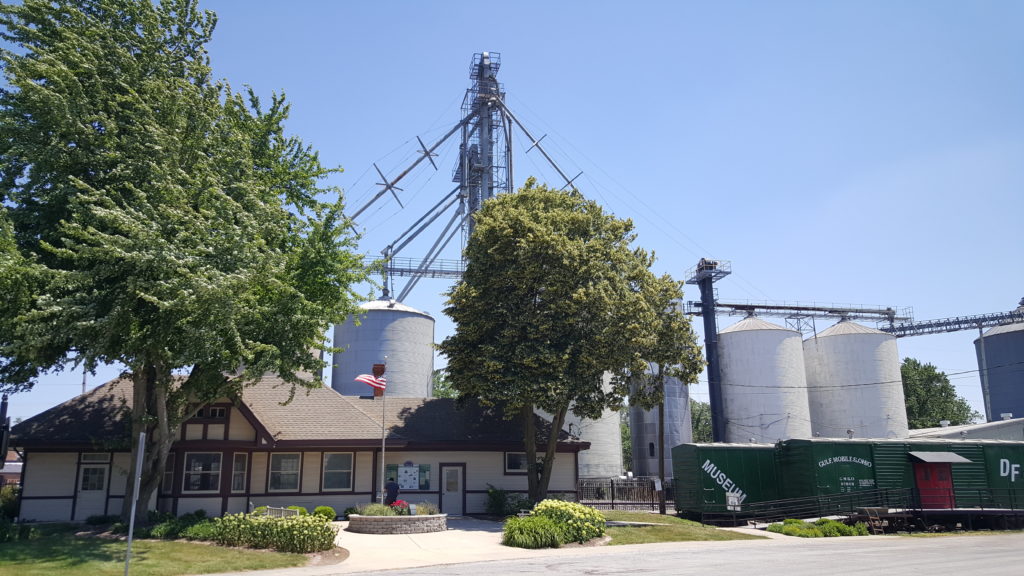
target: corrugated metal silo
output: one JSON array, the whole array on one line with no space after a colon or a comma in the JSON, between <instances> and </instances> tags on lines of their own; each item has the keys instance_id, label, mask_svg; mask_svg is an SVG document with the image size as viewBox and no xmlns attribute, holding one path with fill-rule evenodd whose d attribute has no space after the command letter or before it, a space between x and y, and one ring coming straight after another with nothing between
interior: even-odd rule
<instances>
[{"instance_id":1,"label":"corrugated metal silo","mask_svg":"<svg viewBox=\"0 0 1024 576\"><path fill-rule=\"evenodd\" d=\"M726 442L736 443L763 442L771 443L790 438L809 438L811 430L801 334L754 317L749 317L719 332L718 348L721 364L721 378L724 415L726 419Z\"/></svg>"},{"instance_id":2,"label":"corrugated metal silo","mask_svg":"<svg viewBox=\"0 0 1024 576\"><path fill-rule=\"evenodd\" d=\"M848 321L840 322L803 342L812 433L816 436L837 438L852 435L859 438L907 438L908 428L896 338L889 334Z\"/></svg>"},{"instance_id":3,"label":"corrugated metal silo","mask_svg":"<svg viewBox=\"0 0 1024 576\"><path fill-rule=\"evenodd\" d=\"M1024 417L1024 322L991 328L974 341L978 360L988 422L1001 420L1004 414L1011 414L1014 418Z\"/></svg>"},{"instance_id":4,"label":"corrugated metal silo","mask_svg":"<svg viewBox=\"0 0 1024 576\"><path fill-rule=\"evenodd\" d=\"M433 367L433 351L434 319L428 314L392 300L375 300L361 305L360 322L357 326L351 317L344 323L335 327L334 346L345 350L334 355L332 374L332 388L344 395L356 396L372 394L372 389L367 385L353 380L356 376L371 372L373 364L386 362L387 395L394 397L426 397L430 395Z\"/></svg>"},{"instance_id":5,"label":"corrugated metal silo","mask_svg":"<svg viewBox=\"0 0 1024 576\"><path fill-rule=\"evenodd\" d=\"M606 409L598 420L580 419L569 411L566 416L565 429L582 440L591 443L590 449L579 452L578 473L580 478L602 478L617 477L623 474L620 412ZM611 375L607 373L604 377L604 387L610 387Z\"/></svg>"},{"instance_id":6,"label":"corrugated metal silo","mask_svg":"<svg viewBox=\"0 0 1024 576\"><path fill-rule=\"evenodd\" d=\"M673 465L671 455L672 448L680 444L692 442L692 433L688 386L673 378L667 378L665 384L665 429L663 451L665 458L665 470L666 478L673 477ZM632 470L635 476L658 476L657 444L658 438L658 409L644 410L638 407L631 407L629 412L632 450Z\"/></svg>"}]
</instances>

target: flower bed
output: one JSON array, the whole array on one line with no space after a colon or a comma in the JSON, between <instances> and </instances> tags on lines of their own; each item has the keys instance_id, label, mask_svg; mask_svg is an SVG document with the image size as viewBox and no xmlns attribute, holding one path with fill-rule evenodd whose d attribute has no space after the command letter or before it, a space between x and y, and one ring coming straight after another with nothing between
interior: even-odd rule
<instances>
[{"instance_id":1,"label":"flower bed","mask_svg":"<svg viewBox=\"0 0 1024 576\"><path fill-rule=\"evenodd\" d=\"M444 531L447 529L446 514L403 516L368 516L356 514L348 515L349 523L346 531L357 533L374 534L408 534Z\"/></svg>"}]
</instances>

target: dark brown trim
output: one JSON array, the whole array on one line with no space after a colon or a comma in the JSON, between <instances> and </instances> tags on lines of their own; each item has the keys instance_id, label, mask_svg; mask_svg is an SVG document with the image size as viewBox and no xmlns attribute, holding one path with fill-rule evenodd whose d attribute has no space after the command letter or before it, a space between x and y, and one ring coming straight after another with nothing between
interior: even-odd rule
<instances>
[{"instance_id":1,"label":"dark brown trim","mask_svg":"<svg viewBox=\"0 0 1024 576\"><path fill-rule=\"evenodd\" d=\"M22 496L21 500L73 500L75 495L60 496L46 495L48 496Z\"/></svg>"},{"instance_id":2,"label":"dark brown trim","mask_svg":"<svg viewBox=\"0 0 1024 576\"><path fill-rule=\"evenodd\" d=\"M244 402L239 402L233 405L243 416L250 425L252 425L256 433L254 441L255 446L259 447L263 446L272 447L275 443L272 433L268 430ZM266 444L262 444L261 440L266 440Z\"/></svg>"}]
</instances>

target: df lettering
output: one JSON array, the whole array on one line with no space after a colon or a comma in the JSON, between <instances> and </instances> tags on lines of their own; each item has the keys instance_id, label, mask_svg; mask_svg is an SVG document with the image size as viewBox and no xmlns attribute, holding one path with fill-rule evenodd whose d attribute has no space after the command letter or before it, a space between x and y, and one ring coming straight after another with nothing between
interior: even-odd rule
<instances>
[{"instance_id":1,"label":"df lettering","mask_svg":"<svg viewBox=\"0 0 1024 576\"><path fill-rule=\"evenodd\" d=\"M1005 477L1010 477L1010 481L1014 483L1021 474L1021 465L1017 463L1012 463L1007 459L1001 459L999 464L1000 470L1000 476Z\"/></svg>"}]
</instances>

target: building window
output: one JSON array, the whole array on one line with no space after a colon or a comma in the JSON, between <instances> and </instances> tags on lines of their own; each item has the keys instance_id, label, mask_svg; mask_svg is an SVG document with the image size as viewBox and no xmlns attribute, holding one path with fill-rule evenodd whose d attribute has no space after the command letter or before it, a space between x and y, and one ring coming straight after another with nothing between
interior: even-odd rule
<instances>
[{"instance_id":1,"label":"building window","mask_svg":"<svg viewBox=\"0 0 1024 576\"><path fill-rule=\"evenodd\" d=\"M186 453L183 486L183 492L215 492L219 491L221 465L221 453Z\"/></svg>"},{"instance_id":2,"label":"building window","mask_svg":"<svg viewBox=\"0 0 1024 576\"><path fill-rule=\"evenodd\" d=\"M409 466L405 465L400 466L392 464L386 466L385 480L389 478L395 478L402 490L430 490L430 470L431 466L428 464L414 465Z\"/></svg>"},{"instance_id":3,"label":"building window","mask_svg":"<svg viewBox=\"0 0 1024 576\"><path fill-rule=\"evenodd\" d=\"M110 453L82 453L80 456L81 462L86 463L105 463L110 462L111 458Z\"/></svg>"},{"instance_id":4,"label":"building window","mask_svg":"<svg viewBox=\"0 0 1024 576\"><path fill-rule=\"evenodd\" d=\"M323 490L352 490L352 479L353 455L350 453L328 453L324 455L323 470Z\"/></svg>"},{"instance_id":5,"label":"building window","mask_svg":"<svg viewBox=\"0 0 1024 576\"><path fill-rule=\"evenodd\" d=\"M174 453L169 453L165 463L163 474L161 479L160 490L160 494L171 494L173 487L173 482L175 461L175 457Z\"/></svg>"},{"instance_id":6,"label":"building window","mask_svg":"<svg viewBox=\"0 0 1024 576\"><path fill-rule=\"evenodd\" d=\"M80 487L81 491L102 491L106 489L106 467L94 466L90 466L81 468L81 476Z\"/></svg>"},{"instance_id":7,"label":"building window","mask_svg":"<svg viewBox=\"0 0 1024 576\"><path fill-rule=\"evenodd\" d=\"M528 471L526 455L524 452L507 452L505 455L505 473L527 473Z\"/></svg>"},{"instance_id":8,"label":"building window","mask_svg":"<svg viewBox=\"0 0 1024 576\"><path fill-rule=\"evenodd\" d=\"M222 420L227 418L227 407L215 407L209 406L198 409L194 417L196 419L203 419Z\"/></svg>"},{"instance_id":9,"label":"building window","mask_svg":"<svg viewBox=\"0 0 1024 576\"><path fill-rule=\"evenodd\" d=\"M233 457L232 472L232 492L244 492L246 489L248 454L244 453L235 453Z\"/></svg>"},{"instance_id":10,"label":"building window","mask_svg":"<svg viewBox=\"0 0 1024 576\"><path fill-rule=\"evenodd\" d=\"M301 455L297 453L292 454L272 454L271 458L269 491L297 491L299 488L299 475L301 459Z\"/></svg>"}]
</instances>

